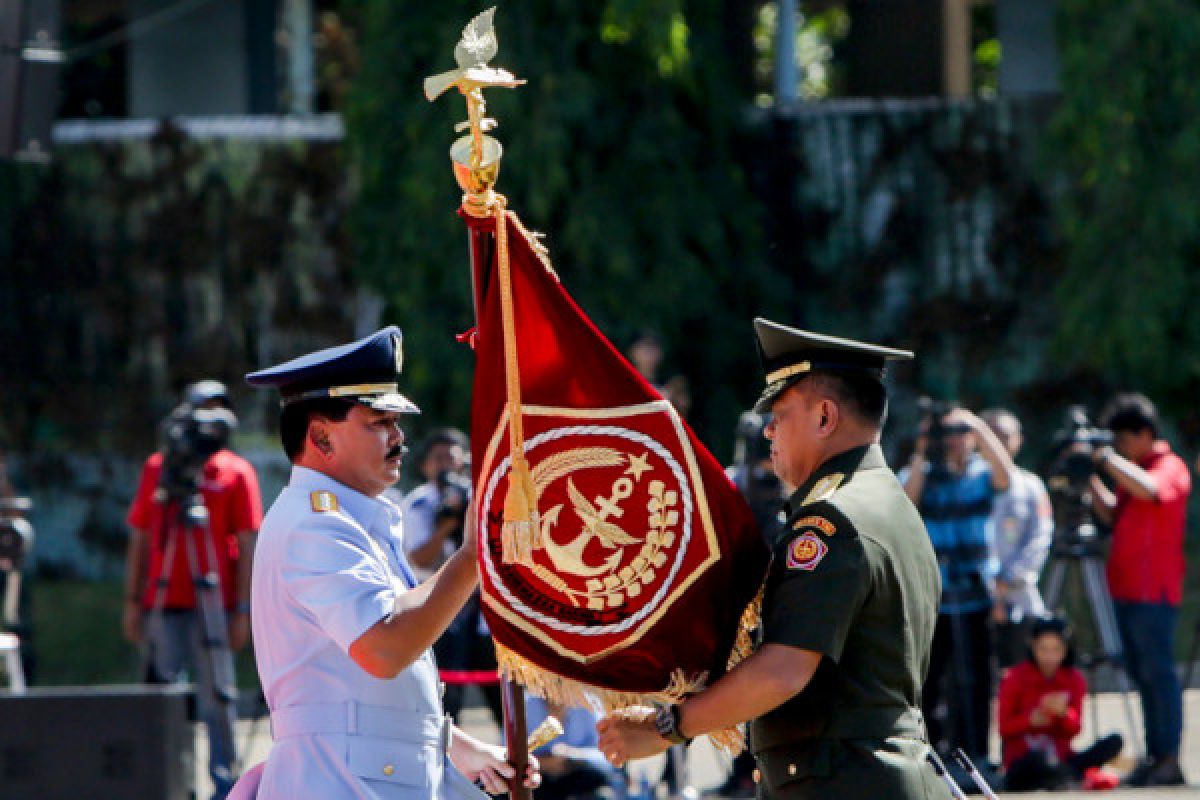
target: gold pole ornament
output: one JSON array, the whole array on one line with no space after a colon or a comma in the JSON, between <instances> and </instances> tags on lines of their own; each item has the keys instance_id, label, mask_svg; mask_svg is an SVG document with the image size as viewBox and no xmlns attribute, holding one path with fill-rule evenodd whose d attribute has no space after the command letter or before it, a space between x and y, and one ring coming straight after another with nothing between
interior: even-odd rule
<instances>
[{"instance_id":1,"label":"gold pole ornament","mask_svg":"<svg viewBox=\"0 0 1200 800\"><path fill-rule=\"evenodd\" d=\"M478 217L493 216L495 200L493 188L497 180L503 149L500 142L485 133L496 128L496 121L485 116L486 106L483 89L496 87L513 88L526 83L506 70L486 64L498 52L498 43L493 22L494 6L474 17L466 26L454 51L457 69L427 77L424 82L425 96L432 102L451 87L456 87L466 99L468 119L455 125L456 133L469 129L469 134L457 139L451 146L450 153L456 179L464 192L463 205L467 212Z\"/></svg>"},{"instance_id":2,"label":"gold pole ornament","mask_svg":"<svg viewBox=\"0 0 1200 800\"><path fill-rule=\"evenodd\" d=\"M485 116L484 88L498 87L513 88L525 83L505 70L486 65L499 49L493 22L495 6L474 17L464 29L454 52L458 69L426 78L424 86L426 96L431 102L452 86L457 87L467 100L468 120L455 126L456 131L470 130L469 134L455 141L450 151L456 179L464 192L462 204L465 211L475 217L494 217L498 279L501 303L511 464L504 508L501 539L503 563L521 563L532 566L539 528L538 495L524 451L523 418L507 232L506 199L494 191L503 150L500 142L484 133L496 127L496 121Z\"/></svg>"}]
</instances>

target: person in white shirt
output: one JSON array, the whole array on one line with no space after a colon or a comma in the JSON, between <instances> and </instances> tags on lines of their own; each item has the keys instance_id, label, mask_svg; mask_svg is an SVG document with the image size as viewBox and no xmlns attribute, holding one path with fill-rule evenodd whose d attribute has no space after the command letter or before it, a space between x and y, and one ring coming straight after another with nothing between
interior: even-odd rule
<instances>
[{"instance_id":1,"label":"person in white shirt","mask_svg":"<svg viewBox=\"0 0 1200 800\"><path fill-rule=\"evenodd\" d=\"M476 532L468 525L463 545L428 580L418 581L404 556L400 509L380 495L398 479L405 447L399 419L417 408L396 389L401 360L400 330L390 326L363 340L311 354L247 376L252 386L278 388L282 394L281 439L293 466L291 478L262 523L252 585L252 614L257 665L271 717L274 746L260 774L257 797L267 800L320 798L483 800L476 782L491 794L506 791L515 774L502 748L486 744L458 730L443 714L432 647L476 587ZM523 781L535 787L540 779L533 761Z\"/></svg>"},{"instance_id":2,"label":"person in white shirt","mask_svg":"<svg viewBox=\"0 0 1200 800\"><path fill-rule=\"evenodd\" d=\"M1047 613L1038 586L1038 580L1052 543L1054 528L1053 510L1045 485L1036 474L1019 467L1014 470L1010 487L994 497L991 520L994 563L998 565L993 592L993 619L998 631L998 654L1005 666L1023 660L1029 625ZM1013 413L1004 409L989 409L980 415L1014 460L1023 443L1021 424Z\"/></svg>"}]
</instances>

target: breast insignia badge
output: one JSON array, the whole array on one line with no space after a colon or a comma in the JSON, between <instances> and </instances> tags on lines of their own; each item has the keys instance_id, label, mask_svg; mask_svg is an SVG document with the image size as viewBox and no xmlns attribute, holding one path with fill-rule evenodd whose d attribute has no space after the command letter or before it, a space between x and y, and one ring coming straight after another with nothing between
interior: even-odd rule
<instances>
[{"instance_id":1,"label":"breast insignia badge","mask_svg":"<svg viewBox=\"0 0 1200 800\"><path fill-rule=\"evenodd\" d=\"M314 512L334 512L338 511L340 507L337 497L331 492L323 490L320 490L311 492L310 497L311 507Z\"/></svg>"},{"instance_id":2,"label":"breast insignia badge","mask_svg":"<svg viewBox=\"0 0 1200 800\"><path fill-rule=\"evenodd\" d=\"M808 571L813 571L828 552L828 546L818 537L811 533L805 533L795 538L789 546L786 561L788 569Z\"/></svg>"}]
</instances>

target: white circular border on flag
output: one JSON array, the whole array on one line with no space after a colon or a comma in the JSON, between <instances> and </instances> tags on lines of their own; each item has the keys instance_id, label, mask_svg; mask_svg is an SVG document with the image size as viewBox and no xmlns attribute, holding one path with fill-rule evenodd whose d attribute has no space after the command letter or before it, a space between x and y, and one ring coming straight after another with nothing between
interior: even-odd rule
<instances>
[{"instance_id":1,"label":"white circular border on flag","mask_svg":"<svg viewBox=\"0 0 1200 800\"><path fill-rule=\"evenodd\" d=\"M569 436L614 436L645 446L666 463L676 480L684 511L679 545L667 576L652 598L636 613L616 624L595 626L568 624L530 608L520 601L499 578L488 547L481 548L484 564L492 583L507 602L512 610L553 630L583 636L598 636L624 633L640 623L660 605L674 583L681 568L691 540L694 501L684 470L671 453L656 440L640 432L614 425L588 425L553 428L536 435L525 442L524 452L528 454L542 444ZM478 513L485 518L501 478L511 470L511 453L499 463L488 478L484 495ZM481 529L486 530L485 519L479 519Z\"/></svg>"}]
</instances>

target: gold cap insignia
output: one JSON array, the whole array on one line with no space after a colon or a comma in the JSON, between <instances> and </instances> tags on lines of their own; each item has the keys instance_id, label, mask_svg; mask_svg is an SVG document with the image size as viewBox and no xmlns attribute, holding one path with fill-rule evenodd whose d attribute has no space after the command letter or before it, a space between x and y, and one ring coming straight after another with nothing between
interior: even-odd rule
<instances>
[{"instance_id":1,"label":"gold cap insignia","mask_svg":"<svg viewBox=\"0 0 1200 800\"><path fill-rule=\"evenodd\" d=\"M338 511L340 507L337 497L331 492L323 490L313 491L310 495L311 507L314 512L334 512Z\"/></svg>"}]
</instances>

